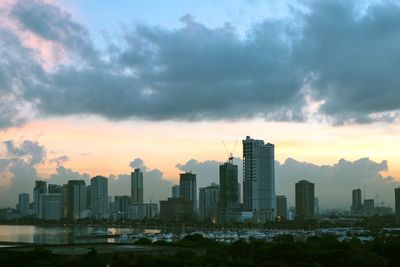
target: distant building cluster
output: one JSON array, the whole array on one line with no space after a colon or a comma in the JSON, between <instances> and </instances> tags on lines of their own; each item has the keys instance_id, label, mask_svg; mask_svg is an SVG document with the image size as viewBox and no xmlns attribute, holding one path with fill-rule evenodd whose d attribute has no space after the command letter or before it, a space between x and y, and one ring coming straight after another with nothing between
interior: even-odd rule
<instances>
[{"instance_id":1,"label":"distant building cluster","mask_svg":"<svg viewBox=\"0 0 400 267\"><path fill-rule=\"evenodd\" d=\"M242 188L239 181L238 166L234 164L232 154L225 163L219 165L219 184L212 183L211 185L197 189L196 174L191 172L180 173L179 185L174 185L171 190L171 197L158 203L144 203L143 198L144 187L143 178L143 172L138 168L131 173L131 195L121 195L110 197L108 190L108 178L101 176L96 176L90 179L90 184L86 184L84 180L69 180L67 184L60 185L49 184L45 181L36 181L33 191L33 199L31 203L29 193L19 193L16 217L32 216L44 220L75 220L87 218L98 220L137 220L158 218L164 221L179 221L193 219L222 225L236 223L264 223L270 221L298 220L303 221L317 218L319 212L319 200L315 195L315 184L302 179L295 184L295 207L288 207L286 195L276 195L275 186L275 158L274 145L260 140L255 140L248 136L242 141L243 149L243 175ZM363 198L361 189L353 189L352 196L351 216L356 217L391 214L392 210L382 205L376 205L374 199ZM400 188L395 188L395 211L396 221L400 226Z\"/></svg>"}]
</instances>

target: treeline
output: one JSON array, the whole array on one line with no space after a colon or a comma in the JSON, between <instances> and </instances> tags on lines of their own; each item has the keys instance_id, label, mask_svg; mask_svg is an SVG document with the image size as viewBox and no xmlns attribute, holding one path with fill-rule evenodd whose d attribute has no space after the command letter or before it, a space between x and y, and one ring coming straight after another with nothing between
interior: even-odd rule
<instances>
[{"instance_id":1,"label":"treeline","mask_svg":"<svg viewBox=\"0 0 400 267\"><path fill-rule=\"evenodd\" d=\"M22 252L0 251L0 266L13 266L26 267L49 266L97 267L106 266L110 267L163 266L188 266L192 267L215 266L293 266L302 267L311 266L316 267L321 266L325 267L350 266L364 267L372 266L376 267L381 266L400 266L400 239L396 237L386 237L378 238L371 242L364 244L356 239L340 243L334 236L311 237L305 242L295 242L292 236L279 236L272 242L266 242L257 240L245 241L239 241L229 244L224 244L204 238L200 235L192 235L171 244L160 241L152 244L147 239L141 239L137 243L142 245L163 246L171 246L179 248L173 255L155 255L139 253L128 253L98 254L94 249L86 255L80 256L71 256L55 255L47 250L38 248L28 252Z\"/></svg>"}]
</instances>

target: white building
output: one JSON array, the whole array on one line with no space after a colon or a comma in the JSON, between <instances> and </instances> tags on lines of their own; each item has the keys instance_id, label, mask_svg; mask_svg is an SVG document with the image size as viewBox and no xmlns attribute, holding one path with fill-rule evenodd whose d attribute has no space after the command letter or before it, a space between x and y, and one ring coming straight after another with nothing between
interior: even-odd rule
<instances>
[{"instance_id":1,"label":"white building","mask_svg":"<svg viewBox=\"0 0 400 267\"><path fill-rule=\"evenodd\" d=\"M274 145L270 143L265 144L264 141L252 139L248 136L242 141L243 147L243 205L244 211L253 212L253 215L257 218L257 222L261 223L265 220L274 220L276 216L276 196L275 192Z\"/></svg>"},{"instance_id":2,"label":"white building","mask_svg":"<svg viewBox=\"0 0 400 267\"><path fill-rule=\"evenodd\" d=\"M100 176L96 176L91 179L90 193L91 205L90 204L91 209L91 213L94 218L99 219L108 219L109 215L108 189L108 180L106 177Z\"/></svg>"}]
</instances>

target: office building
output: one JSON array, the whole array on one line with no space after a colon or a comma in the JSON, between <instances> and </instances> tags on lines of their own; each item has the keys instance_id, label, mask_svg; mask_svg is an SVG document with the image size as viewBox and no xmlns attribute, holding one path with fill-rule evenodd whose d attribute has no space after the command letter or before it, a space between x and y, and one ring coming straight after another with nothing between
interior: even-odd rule
<instances>
[{"instance_id":1,"label":"office building","mask_svg":"<svg viewBox=\"0 0 400 267\"><path fill-rule=\"evenodd\" d=\"M48 184L48 193L51 194L61 194L61 190L62 186L61 185L53 184Z\"/></svg>"},{"instance_id":2,"label":"office building","mask_svg":"<svg viewBox=\"0 0 400 267\"><path fill-rule=\"evenodd\" d=\"M18 195L18 209L19 213L23 216L26 216L30 214L30 198L28 193L22 193Z\"/></svg>"},{"instance_id":3,"label":"office building","mask_svg":"<svg viewBox=\"0 0 400 267\"><path fill-rule=\"evenodd\" d=\"M35 180L35 185L33 193L33 211L36 217L37 216L39 219L41 216L41 209L40 211L41 203L41 195L47 193L47 182L38 180L36 182Z\"/></svg>"},{"instance_id":4,"label":"office building","mask_svg":"<svg viewBox=\"0 0 400 267\"><path fill-rule=\"evenodd\" d=\"M91 216L97 219L107 219L109 215L108 212L109 205L108 202L108 180L106 177L100 176L96 176L91 179L90 191L91 197Z\"/></svg>"},{"instance_id":5,"label":"office building","mask_svg":"<svg viewBox=\"0 0 400 267\"><path fill-rule=\"evenodd\" d=\"M68 204L67 217L68 219L73 220L84 218L86 218L88 214L87 215L86 193L86 185L84 181L82 180L69 180L68 183L68 201L67 206Z\"/></svg>"},{"instance_id":6,"label":"office building","mask_svg":"<svg viewBox=\"0 0 400 267\"><path fill-rule=\"evenodd\" d=\"M281 195L277 195L276 197L277 213L277 220L286 220L287 218L287 212L288 214L287 205L287 200L286 196Z\"/></svg>"},{"instance_id":7,"label":"office building","mask_svg":"<svg viewBox=\"0 0 400 267\"><path fill-rule=\"evenodd\" d=\"M319 199L320 198L316 197L314 199L314 215L317 216L319 215L320 211L319 203Z\"/></svg>"},{"instance_id":8,"label":"office building","mask_svg":"<svg viewBox=\"0 0 400 267\"><path fill-rule=\"evenodd\" d=\"M184 219L189 218L193 218L195 215L193 211L193 202L185 199L179 198L168 198L168 200L164 201L160 201L160 219L166 221L181 221Z\"/></svg>"},{"instance_id":9,"label":"office building","mask_svg":"<svg viewBox=\"0 0 400 267\"><path fill-rule=\"evenodd\" d=\"M313 219L315 215L315 205L314 184L310 182L303 180L302 180L295 184L295 191L296 213L296 219L301 220L309 219Z\"/></svg>"},{"instance_id":10,"label":"office building","mask_svg":"<svg viewBox=\"0 0 400 267\"><path fill-rule=\"evenodd\" d=\"M274 157L274 145L269 143L265 144L263 140L255 140L247 136L245 140L242 141L243 147L243 173L244 177L243 184L243 210L253 212L253 216L257 218L254 222L264 222L267 220L271 221L275 219L276 209L275 180L275 171L274 166L275 162Z\"/></svg>"},{"instance_id":11,"label":"office building","mask_svg":"<svg viewBox=\"0 0 400 267\"><path fill-rule=\"evenodd\" d=\"M131 174L131 203L134 204L142 204L143 202L143 172L141 172L140 168L136 168Z\"/></svg>"},{"instance_id":12,"label":"office building","mask_svg":"<svg viewBox=\"0 0 400 267\"><path fill-rule=\"evenodd\" d=\"M374 214L375 205L374 204L374 199L365 199L364 201L363 208L363 212L364 216L373 216Z\"/></svg>"},{"instance_id":13,"label":"office building","mask_svg":"<svg viewBox=\"0 0 400 267\"><path fill-rule=\"evenodd\" d=\"M179 194L181 199L187 200L192 202L192 209L195 214L197 211L197 194L196 179L196 175L190 172L185 172L187 173L181 173L180 176L180 182L179 187L180 191Z\"/></svg>"},{"instance_id":14,"label":"office building","mask_svg":"<svg viewBox=\"0 0 400 267\"><path fill-rule=\"evenodd\" d=\"M116 213L116 218L120 220L121 219L128 219L128 210L131 203L131 197L129 196L115 196L114 199L115 210L114 210Z\"/></svg>"},{"instance_id":15,"label":"office building","mask_svg":"<svg viewBox=\"0 0 400 267\"><path fill-rule=\"evenodd\" d=\"M362 203L362 193L361 189L356 189L352 191L352 202L351 213L356 216L358 215L362 215L363 208Z\"/></svg>"},{"instance_id":16,"label":"office building","mask_svg":"<svg viewBox=\"0 0 400 267\"><path fill-rule=\"evenodd\" d=\"M178 198L180 197L179 192L179 185L173 185L171 189L172 189L172 198Z\"/></svg>"},{"instance_id":17,"label":"office building","mask_svg":"<svg viewBox=\"0 0 400 267\"><path fill-rule=\"evenodd\" d=\"M205 221L210 221L214 223L216 223L218 214L218 204L219 200L220 190L219 186L214 183L212 185L204 188L200 188L199 191L199 214L200 220Z\"/></svg>"},{"instance_id":18,"label":"office building","mask_svg":"<svg viewBox=\"0 0 400 267\"><path fill-rule=\"evenodd\" d=\"M144 203L140 204L131 204L128 209L128 219L133 220L153 219L158 213L158 205L155 203L150 203L142 204Z\"/></svg>"},{"instance_id":19,"label":"office building","mask_svg":"<svg viewBox=\"0 0 400 267\"><path fill-rule=\"evenodd\" d=\"M239 193L240 191L238 181L238 166L233 164L233 157L230 157L227 162L219 166L219 176L220 188L219 209L218 224L225 224L233 222L233 218L232 214L239 211L240 202L239 204L240 197Z\"/></svg>"},{"instance_id":20,"label":"office building","mask_svg":"<svg viewBox=\"0 0 400 267\"><path fill-rule=\"evenodd\" d=\"M395 189L395 214L396 224L399 225L400 225L400 187L396 188Z\"/></svg>"},{"instance_id":21,"label":"office building","mask_svg":"<svg viewBox=\"0 0 400 267\"><path fill-rule=\"evenodd\" d=\"M62 196L60 193L48 194L43 194L41 204L42 202L42 206L41 208L42 210L41 215L42 213L41 219L45 220L49 220L58 221L63 218L62 203Z\"/></svg>"}]
</instances>

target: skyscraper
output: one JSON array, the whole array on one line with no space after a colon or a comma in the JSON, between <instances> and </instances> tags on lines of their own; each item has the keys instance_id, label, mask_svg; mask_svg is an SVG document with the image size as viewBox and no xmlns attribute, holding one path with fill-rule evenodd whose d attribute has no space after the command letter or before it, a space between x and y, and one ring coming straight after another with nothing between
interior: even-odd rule
<instances>
[{"instance_id":1,"label":"skyscraper","mask_svg":"<svg viewBox=\"0 0 400 267\"><path fill-rule=\"evenodd\" d=\"M86 217L84 213L86 209L87 204L86 203L86 185L84 181L82 180L69 180L68 183L68 204L67 217L68 219L73 220L82 218Z\"/></svg>"},{"instance_id":2,"label":"skyscraper","mask_svg":"<svg viewBox=\"0 0 400 267\"><path fill-rule=\"evenodd\" d=\"M41 200L42 205L41 209L42 209L41 215L41 219L46 220L53 220L57 221L61 219L63 217L62 204L62 197L61 193L54 193L50 194L43 194L42 197L42 202Z\"/></svg>"},{"instance_id":3,"label":"skyscraper","mask_svg":"<svg viewBox=\"0 0 400 267\"><path fill-rule=\"evenodd\" d=\"M143 172L141 172L140 168L136 168L131 174L131 203L134 204L142 204L143 202Z\"/></svg>"},{"instance_id":4,"label":"skyscraper","mask_svg":"<svg viewBox=\"0 0 400 267\"><path fill-rule=\"evenodd\" d=\"M395 212L396 224L399 225L400 225L400 187L396 188L395 189Z\"/></svg>"},{"instance_id":5,"label":"skyscraper","mask_svg":"<svg viewBox=\"0 0 400 267\"><path fill-rule=\"evenodd\" d=\"M286 220L287 218L287 211L288 213L287 206L287 200L286 196L281 195L277 195L276 197L277 211L277 215L278 219L282 220Z\"/></svg>"},{"instance_id":6,"label":"skyscraper","mask_svg":"<svg viewBox=\"0 0 400 267\"><path fill-rule=\"evenodd\" d=\"M352 215L361 215L362 213L362 208L363 210L362 203L362 193L361 189L354 189L352 192L352 205L351 209Z\"/></svg>"},{"instance_id":7,"label":"skyscraper","mask_svg":"<svg viewBox=\"0 0 400 267\"><path fill-rule=\"evenodd\" d=\"M217 184L213 183L212 182L211 186L199 189L199 214L201 221L205 221L209 220L215 223L217 219L218 207L218 203L220 199L219 197L220 195L220 188Z\"/></svg>"},{"instance_id":8,"label":"skyscraper","mask_svg":"<svg viewBox=\"0 0 400 267\"><path fill-rule=\"evenodd\" d=\"M53 184L48 184L48 193L51 194L60 194L61 192L62 185L61 187L61 185Z\"/></svg>"},{"instance_id":9,"label":"skyscraper","mask_svg":"<svg viewBox=\"0 0 400 267\"><path fill-rule=\"evenodd\" d=\"M18 210L22 216L25 216L29 214L29 204L30 206L29 194L27 193L22 193L18 195Z\"/></svg>"},{"instance_id":10,"label":"skyscraper","mask_svg":"<svg viewBox=\"0 0 400 267\"><path fill-rule=\"evenodd\" d=\"M374 212L375 210L374 199L366 199L364 200L363 209L363 215L366 216L373 216L375 212Z\"/></svg>"},{"instance_id":11,"label":"skyscraper","mask_svg":"<svg viewBox=\"0 0 400 267\"><path fill-rule=\"evenodd\" d=\"M197 211L197 197L196 176L197 175L190 172L185 172L187 173L181 173L180 176L180 182L179 186L180 192L180 198L187 200L192 202L193 212L196 213Z\"/></svg>"},{"instance_id":12,"label":"skyscraper","mask_svg":"<svg viewBox=\"0 0 400 267\"><path fill-rule=\"evenodd\" d=\"M243 147L243 174L244 178L243 183L243 207L245 211L250 211L258 217L268 220L274 220L276 212L275 178L274 162L274 145L269 143L265 144L263 140L255 140L247 136L245 140L242 141Z\"/></svg>"},{"instance_id":13,"label":"skyscraper","mask_svg":"<svg viewBox=\"0 0 400 267\"><path fill-rule=\"evenodd\" d=\"M314 193L314 184L305 180L302 180L295 184L295 191L296 213L296 219L302 220L306 219L310 219L314 218L314 214L315 208L314 202L315 198Z\"/></svg>"},{"instance_id":14,"label":"skyscraper","mask_svg":"<svg viewBox=\"0 0 400 267\"><path fill-rule=\"evenodd\" d=\"M107 219L108 217L108 180L106 177L100 176L96 176L91 179L90 191L91 201L91 215L97 219Z\"/></svg>"},{"instance_id":15,"label":"skyscraper","mask_svg":"<svg viewBox=\"0 0 400 267\"><path fill-rule=\"evenodd\" d=\"M179 198L179 185L173 185L171 191L172 189L172 198Z\"/></svg>"},{"instance_id":16,"label":"skyscraper","mask_svg":"<svg viewBox=\"0 0 400 267\"><path fill-rule=\"evenodd\" d=\"M238 166L233 164L233 157L230 157L227 162L219 166L219 172L220 192L219 211L218 222L221 224L232 223L233 219L232 213L239 210L239 197L238 180Z\"/></svg>"},{"instance_id":17,"label":"skyscraper","mask_svg":"<svg viewBox=\"0 0 400 267\"><path fill-rule=\"evenodd\" d=\"M35 180L35 185L33 193L33 198L34 196L33 202L33 206L34 214L38 217L40 218L41 216L41 209L40 211L41 203L41 195L47 193L47 182L38 180L36 182Z\"/></svg>"}]
</instances>

